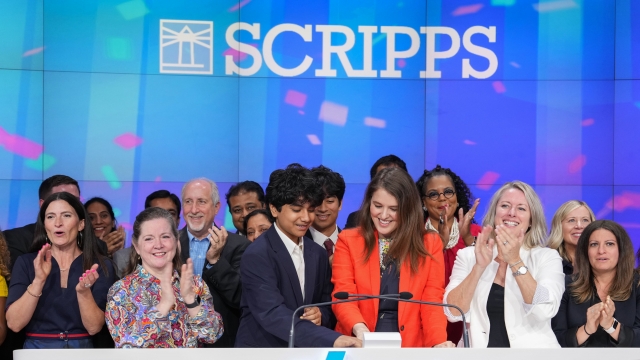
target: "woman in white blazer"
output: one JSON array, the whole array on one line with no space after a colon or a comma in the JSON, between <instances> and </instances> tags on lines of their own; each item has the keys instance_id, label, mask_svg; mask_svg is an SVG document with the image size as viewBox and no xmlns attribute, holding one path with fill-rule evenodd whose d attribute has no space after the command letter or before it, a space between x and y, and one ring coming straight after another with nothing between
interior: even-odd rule
<instances>
[{"instance_id":1,"label":"woman in white blazer","mask_svg":"<svg viewBox=\"0 0 640 360\"><path fill-rule=\"evenodd\" d=\"M551 326L551 320L558 311L564 290L564 278L561 259L556 251L544 247L546 236L546 224L540 200L535 192L528 184L514 180L502 186L493 196L483 222L483 229L477 239L475 246L460 250L455 261L450 281L445 291L444 302L456 305L464 311L469 329L471 347L560 348ZM457 310L450 311L444 307L449 322L463 321Z\"/></svg>"}]
</instances>

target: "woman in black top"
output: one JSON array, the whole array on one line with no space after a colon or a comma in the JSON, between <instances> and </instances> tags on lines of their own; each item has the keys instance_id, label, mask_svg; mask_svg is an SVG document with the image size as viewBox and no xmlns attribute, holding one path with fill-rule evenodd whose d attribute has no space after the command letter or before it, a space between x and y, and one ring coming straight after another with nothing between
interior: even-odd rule
<instances>
[{"instance_id":1,"label":"woman in black top","mask_svg":"<svg viewBox=\"0 0 640 360\"><path fill-rule=\"evenodd\" d=\"M580 237L575 254L573 276L567 276L566 280L567 284L558 313L551 322L559 343L563 347L640 347L640 289L638 288L640 277L634 270L634 258L632 242L623 227L613 221L605 220L598 220L587 226Z\"/></svg>"},{"instance_id":2,"label":"woman in black top","mask_svg":"<svg viewBox=\"0 0 640 360\"><path fill-rule=\"evenodd\" d=\"M560 206L554 215L551 224L551 229L547 243L549 248L557 250L562 259L563 269L564 275L569 275L573 274L574 268L574 260L577 244L580 236L586 226L595 220L595 216L593 212L585 202L578 200L570 200Z\"/></svg>"}]
</instances>

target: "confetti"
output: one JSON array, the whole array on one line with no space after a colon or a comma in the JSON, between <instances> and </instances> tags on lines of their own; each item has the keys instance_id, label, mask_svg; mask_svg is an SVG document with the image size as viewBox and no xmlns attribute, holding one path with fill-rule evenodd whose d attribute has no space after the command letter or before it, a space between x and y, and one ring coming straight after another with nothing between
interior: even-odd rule
<instances>
[{"instance_id":1,"label":"confetti","mask_svg":"<svg viewBox=\"0 0 640 360\"><path fill-rule=\"evenodd\" d=\"M131 41L126 38L122 38L112 37L107 40L107 52L108 56L112 59L119 60L124 60L131 59L132 55L131 47Z\"/></svg>"},{"instance_id":2,"label":"confetti","mask_svg":"<svg viewBox=\"0 0 640 360\"><path fill-rule=\"evenodd\" d=\"M477 187L482 190L488 190L493 186L500 176L497 172L488 171L478 180L478 184Z\"/></svg>"},{"instance_id":3,"label":"confetti","mask_svg":"<svg viewBox=\"0 0 640 360\"><path fill-rule=\"evenodd\" d=\"M476 145L477 143L473 141L469 140L466 140L466 138L463 142L464 144L469 145Z\"/></svg>"},{"instance_id":4,"label":"confetti","mask_svg":"<svg viewBox=\"0 0 640 360\"><path fill-rule=\"evenodd\" d=\"M126 150L129 150L138 146L144 141L139 137L134 134L130 133L125 133L115 138L114 141L116 144L120 146Z\"/></svg>"},{"instance_id":5,"label":"confetti","mask_svg":"<svg viewBox=\"0 0 640 360\"><path fill-rule=\"evenodd\" d=\"M150 13L143 0L134 0L126 2L122 3L116 6L116 8L120 13L125 20L130 20L138 18Z\"/></svg>"},{"instance_id":6,"label":"confetti","mask_svg":"<svg viewBox=\"0 0 640 360\"><path fill-rule=\"evenodd\" d=\"M533 6L535 10L541 13L550 12L568 9L572 8L576 8L579 6L572 0L561 0L559 1L547 2L535 4Z\"/></svg>"},{"instance_id":7,"label":"confetti","mask_svg":"<svg viewBox=\"0 0 640 360\"><path fill-rule=\"evenodd\" d=\"M288 90L285 96L285 103L299 108L303 108L305 104L307 99L307 95L303 93L293 90Z\"/></svg>"},{"instance_id":8,"label":"confetti","mask_svg":"<svg viewBox=\"0 0 640 360\"><path fill-rule=\"evenodd\" d=\"M369 117L365 117L364 122L365 125L367 126L379 128L385 128L386 126L386 122L385 120Z\"/></svg>"},{"instance_id":9,"label":"confetti","mask_svg":"<svg viewBox=\"0 0 640 360\"><path fill-rule=\"evenodd\" d=\"M321 142L317 135L311 134L307 135L307 137L308 139L312 145L321 145Z\"/></svg>"},{"instance_id":10,"label":"confetti","mask_svg":"<svg viewBox=\"0 0 640 360\"><path fill-rule=\"evenodd\" d=\"M43 152L39 158L35 160L29 159L25 160L25 166L38 171L45 171L47 170L56 163L56 159L52 156Z\"/></svg>"},{"instance_id":11,"label":"confetti","mask_svg":"<svg viewBox=\"0 0 640 360\"><path fill-rule=\"evenodd\" d=\"M157 182L161 182L162 180L161 176L157 176L154 181Z\"/></svg>"},{"instance_id":12,"label":"confetti","mask_svg":"<svg viewBox=\"0 0 640 360\"><path fill-rule=\"evenodd\" d=\"M31 56L39 53L43 51L44 51L45 47L43 46L44 47L40 47L29 50L22 54L24 55L21 56L26 57Z\"/></svg>"},{"instance_id":13,"label":"confetti","mask_svg":"<svg viewBox=\"0 0 640 360\"><path fill-rule=\"evenodd\" d=\"M589 118L582 121L581 124L583 127L587 127L592 125L596 122L595 121L593 118Z\"/></svg>"},{"instance_id":14,"label":"confetti","mask_svg":"<svg viewBox=\"0 0 640 360\"><path fill-rule=\"evenodd\" d=\"M477 12L483 8L484 4L475 4L471 5L461 6L455 9L452 13L453 16L458 16L472 14Z\"/></svg>"},{"instance_id":15,"label":"confetti","mask_svg":"<svg viewBox=\"0 0 640 360\"><path fill-rule=\"evenodd\" d=\"M302 110L298 110L298 112L300 115L304 115L306 113Z\"/></svg>"},{"instance_id":16,"label":"confetti","mask_svg":"<svg viewBox=\"0 0 640 360\"><path fill-rule=\"evenodd\" d=\"M241 52L235 49L229 48L223 52L223 56L231 55L236 63L243 60L247 57L247 53Z\"/></svg>"},{"instance_id":17,"label":"confetti","mask_svg":"<svg viewBox=\"0 0 640 360\"><path fill-rule=\"evenodd\" d=\"M250 2L252 0L242 0L239 4L235 5L228 10L229 12L233 12L238 10Z\"/></svg>"},{"instance_id":18,"label":"confetti","mask_svg":"<svg viewBox=\"0 0 640 360\"><path fill-rule=\"evenodd\" d=\"M634 103L636 107L640 109L640 101Z\"/></svg>"},{"instance_id":19,"label":"confetti","mask_svg":"<svg viewBox=\"0 0 640 360\"><path fill-rule=\"evenodd\" d=\"M569 164L569 173L576 173L580 171L586 164L587 160L585 155L583 154L581 155L580 155Z\"/></svg>"},{"instance_id":20,"label":"confetti","mask_svg":"<svg viewBox=\"0 0 640 360\"><path fill-rule=\"evenodd\" d=\"M3 146L6 150L15 154L29 159L36 160L40 157L43 152L43 146L31 140L21 136L17 135L12 135L10 134L0 127L0 146Z\"/></svg>"},{"instance_id":21,"label":"confetti","mask_svg":"<svg viewBox=\"0 0 640 360\"><path fill-rule=\"evenodd\" d=\"M517 63L512 61L511 63L510 61L510 65L516 68L520 68L521 66Z\"/></svg>"},{"instance_id":22,"label":"confetti","mask_svg":"<svg viewBox=\"0 0 640 360\"><path fill-rule=\"evenodd\" d=\"M116 174L114 169L110 166L106 165L101 168L103 175L105 178L109 183L110 187L113 189L120 189L122 186Z\"/></svg>"},{"instance_id":23,"label":"confetti","mask_svg":"<svg viewBox=\"0 0 640 360\"><path fill-rule=\"evenodd\" d=\"M343 126L346 124L348 112L348 107L328 101L324 101L322 104L320 109L319 120L332 124L339 126Z\"/></svg>"},{"instance_id":24,"label":"confetti","mask_svg":"<svg viewBox=\"0 0 640 360\"><path fill-rule=\"evenodd\" d=\"M397 64L398 67L400 68L404 68L406 65L406 60L404 59L398 59Z\"/></svg>"},{"instance_id":25,"label":"confetti","mask_svg":"<svg viewBox=\"0 0 640 360\"><path fill-rule=\"evenodd\" d=\"M504 85L501 81L494 81L492 84L493 87L495 92L501 94L506 92L506 89Z\"/></svg>"},{"instance_id":26,"label":"confetti","mask_svg":"<svg viewBox=\"0 0 640 360\"><path fill-rule=\"evenodd\" d=\"M494 6L511 6L515 4L516 0L491 0L491 5Z\"/></svg>"}]
</instances>

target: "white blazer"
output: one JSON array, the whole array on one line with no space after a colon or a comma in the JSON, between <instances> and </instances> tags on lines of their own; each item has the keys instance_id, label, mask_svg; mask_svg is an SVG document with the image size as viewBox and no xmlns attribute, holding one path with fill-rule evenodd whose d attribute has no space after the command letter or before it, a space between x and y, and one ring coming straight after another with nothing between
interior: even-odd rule
<instances>
[{"instance_id":1,"label":"white blazer","mask_svg":"<svg viewBox=\"0 0 640 360\"><path fill-rule=\"evenodd\" d=\"M538 247L530 250L521 248L520 257L537 283L538 287L533 302L536 303L537 298L544 298L548 300L532 305L525 304L519 288L511 270L507 269L505 284L505 324L509 339L512 348L556 348L560 347L551 326L551 320L558 311L565 287L564 276L562 268L562 261L557 251L547 248ZM471 302L469 310L465 315L469 330L470 346L476 348L487 348L489 338L490 324L486 308L490 289L494 281L499 265L496 261L492 261L487 267L479 280ZM449 283L445 291L444 300L446 304L449 292L457 287L470 273L476 262L475 258L474 247L470 246L459 251L456 258ZM445 312L449 321L454 322L463 320L461 316L455 316L445 307ZM497 254L497 247L494 247L494 259Z\"/></svg>"}]
</instances>

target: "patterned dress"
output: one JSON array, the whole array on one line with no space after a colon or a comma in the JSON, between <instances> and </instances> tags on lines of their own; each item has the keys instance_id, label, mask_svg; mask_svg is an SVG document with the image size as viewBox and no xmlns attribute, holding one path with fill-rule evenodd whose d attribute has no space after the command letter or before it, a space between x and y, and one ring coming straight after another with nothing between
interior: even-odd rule
<instances>
[{"instance_id":1,"label":"patterned dress","mask_svg":"<svg viewBox=\"0 0 640 360\"><path fill-rule=\"evenodd\" d=\"M194 275L194 289L196 294L200 296L201 307L196 317L190 317L186 306L180 294L180 281L178 273L174 271L172 283L176 301L167 315L163 316L156 308L161 298L160 280L149 273L139 264L133 273L116 282L109 290L105 314L108 327L117 348L149 347L154 348L161 348L180 347L193 348L197 347L202 343L213 343L223 335L223 323L219 314L214 311L211 295L208 288L199 275Z\"/></svg>"}]
</instances>

